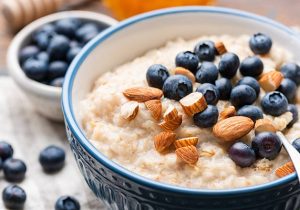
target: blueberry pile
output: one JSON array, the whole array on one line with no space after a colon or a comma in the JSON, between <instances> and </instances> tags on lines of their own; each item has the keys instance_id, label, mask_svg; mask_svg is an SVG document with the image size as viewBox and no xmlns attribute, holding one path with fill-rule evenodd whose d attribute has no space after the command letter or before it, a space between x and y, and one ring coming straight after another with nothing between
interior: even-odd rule
<instances>
[{"instance_id":1,"label":"blueberry pile","mask_svg":"<svg viewBox=\"0 0 300 210\"><path fill-rule=\"evenodd\" d=\"M77 18L68 18L44 25L37 30L32 34L31 39L28 44L21 49L19 55L19 60L23 70L29 78L42 83L45 84L57 87L61 87L67 70L74 57L79 53L83 46L103 30L107 27L107 26L92 22L91 21L81 20Z\"/></svg>"},{"instance_id":2,"label":"blueberry pile","mask_svg":"<svg viewBox=\"0 0 300 210\"><path fill-rule=\"evenodd\" d=\"M175 59L175 65L186 69L193 73L197 83L201 83L196 88L196 92L201 92L204 96L208 105L205 110L192 116L195 125L201 128L208 128L213 126L217 123L219 115L218 109L216 105L219 100L228 100L236 108L238 116L246 116L255 121L263 118L263 113L274 116L279 116L288 111L293 114L293 119L288 126L288 128L292 127L294 123L298 121L298 113L297 108L294 104L297 88L300 83L300 67L294 63L287 63L282 65L280 70L284 77L282 82L276 91L267 92L260 100L260 106L252 105L258 100L261 88L258 80L264 71L264 66L260 56L270 52L272 45L272 39L267 35L260 33L253 34L249 41L249 46L255 56L250 56L241 61L237 55L231 52L226 52L220 55L214 42L207 40L199 42L194 48L193 52L189 51L179 52ZM271 132L264 132L255 136L251 146L239 141L232 145L228 152L231 159L240 167L249 167L259 158L275 159L281 150L282 145L278 136ZM166 67L160 64L154 64L148 68L146 78L149 86L162 89L164 97L178 101L189 94L193 92L193 85L191 80L184 75L171 75ZM242 77L239 81L235 82L234 78L239 70ZM300 140L294 142L294 146L300 150ZM220 56L219 63L215 65L214 61L217 56Z\"/></svg>"}]
</instances>

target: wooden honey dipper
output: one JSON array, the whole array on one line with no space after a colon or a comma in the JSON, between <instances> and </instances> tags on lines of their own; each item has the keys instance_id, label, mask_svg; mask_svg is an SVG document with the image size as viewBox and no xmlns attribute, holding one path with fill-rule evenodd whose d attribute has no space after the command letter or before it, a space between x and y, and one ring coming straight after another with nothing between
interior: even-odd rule
<instances>
[{"instance_id":1,"label":"wooden honey dipper","mask_svg":"<svg viewBox=\"0 0 300 210\"><path fill-rule=\"evenodd\" d=\"M63 9L88 2L94 0L5 0L2 4L2 8L3 14L11 29L15 31L21 28L32 21L41 17L55 12L59 10Z\"/></svg>"}]
</instances>

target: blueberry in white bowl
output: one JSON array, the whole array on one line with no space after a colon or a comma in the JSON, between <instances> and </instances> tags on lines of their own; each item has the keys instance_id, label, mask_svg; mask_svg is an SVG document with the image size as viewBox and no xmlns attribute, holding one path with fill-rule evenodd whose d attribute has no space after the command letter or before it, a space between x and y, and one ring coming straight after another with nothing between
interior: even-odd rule
<instances>
[{"instance_id":1,"label":"blueberry in white bowl","mask_svg":"<svg viewBox=\"0 0 300 210\"><path fill-rule=\"evenodd\" d=\"M233 78L236 74L240 64L240 62L239 58L236 54L228 52L221 56L221 57L220 61L218 65L219 73L224 77L229 79Z\"/></svg>"},{"instance_id":2,"label":"blueberry in white bowl","mask_svg":"<svg viewBox=\"0 0 300 210\"><path fill-rule=\"evenodd\" d=\"M217 107L213 105L208 105L206 109L203 111L194 115L193 118L193 122L194 120L195 125L201 128L207 128L211 127L215 124L216 124L218 119L219 113Z\"/></svg>"},{"instance_id":3,"label":"blueberry in white bowl","mask_svg":"<svg viewBox=\"0 0 300 210\"><path fill-rule=\"evenodd\" d=\"M256 33L250 38L249 45L252 51L256 54L267 54L270 50L272 46L272 40L268 35L261 33Z\"/></svg>"},{"instance_id":4,"label":"blueberry in white bowl","mask_svg":"<svg viewBox=\"0 0 300 210\"><path fill-rule=\"evenodd\" d=\"M233 88L230 95L230 100L232 104L236 107L240 107L246 105L250 105L255 102L255 101L257 98L256 92L255 91L251 86L242 84Z\"/></svg>"},{"instance_id":5,"label":"blueberry in white bowl","mask_svg":"<svg viewBox=\"0 0 300 210\"><path fill-rule=\"evenodd\" d=\"M203 83L205 84L201 84L196 90L198 92L202 93L204 96L206 100L207 104L216 105L219 100L219 92L216 86L212 84L208 83Z\"/></svg>"},{"instance_id":6,"label":"blueberry in white bowl","mask_svg":"<svg viewBox=\"0 0 300 210\"><path fill-rule=\"evenodd\" d=\"M173 75L169 77L168 77L164 83L163 88L163 92L165 97L171 99L178 101L184 97L189 94L193 91L193 88L191 80L185 76L181 75Z\"/></svg>"},{"instance_id":7,"label":"blueberry in white bowl","mask_svg":"<svg viewBox=\"0 0 300 210\"><path fill-rule=\"evenodd\" d=\"M297 91L297 87L296 83L293 80L287 78L283 79L278 89L276 90L284 94L289 102L292 103L294 101Z\"/></svg>"},{"instance_id":8,"label":"blueberry in white bowl","mask_svg":"<svg viewBox=\"0 0 300 210\"><path fill-rule=\"evenodd\" d=\"M296 83L298 86L300 83L300 67L299 65L295 63L289 62L290 63L286 63L281 66L280 70L282 74L283 74L285 78L289 78L290 79Z\"/></svg>"},{"instance_id":9,"label":"blueberry in white bowl","mask_svg":"<svg viewBox=\"0 0 300 210\"><path fill-rule=\"evenodd\" d=\"M288 104L287 109L287 111L292 113L292 121L286 126L289 128L291 128L299 119L298 109L296 105L294 104Z\"/></svg>"},{"instance_id":10,"label":"blueberry in white bowl","mask_svg":"<svg viewBox=\"0 0 300 210\"><path fill-rule=\"evenodd\" d=\"M258 82L255 78L249 76L245 76L247 77L244 77L238 81L237 85L247 85L251 87L255 90L257 96L259 96L260 92L260 86Z\"/></svg>"},{"instance_id":11,"label":"blueberry in white bowl","mask_svg":"<svg viewBox=\"0 0 300 210\"><path fill-rule=\"evenodd\" d=\"M199 62L199 60L198 56L193 53L194 52L189 51L186 51L178 53L175 59L175 62L176 66L182 67L187 69L194 73L196 73Z\"/></svg>"},{"instance_id":12,"label":"blueberry in white bowl","mask_svg":"<svg viewBox=\"0 0 300 210\"><path fill-rule=\"evenodd\" d=\"M196 45L194 48L194 53L198 56L200 61L214 61L216 52L214 44L215 43L209 40L204 40L206 41L202 41L197 44Z\"/></svg>"},{"instance_id":13,"label":"blueberry in white bowl","mask_svg":"<svg viewBox=\"0 0 300 210\"><path fill-rule=\"evenodd\" d=\"M161 89L162 89L163 85L166 80L170 75L167 68L164 66L160 64L153 64L147 69L146 78L147 82L150 87L155 87Z\"/></svg>"},{"instance_id":14,"label":"blueberry in white bowl","mask_svg":"<svg viewBox=\"0 0 300 210\"><path fill-rule=\"evenodd\" d=\"M232 88L232 85L231 80L230 80L226 78L221 78L215 81L215 85L217 88L219 92L220 100L229 100Z\"/></svg>"},{"instance_id":15,"label":"blueberry in white bowl","mask_svg":"<svg viewBox=\"0 0 300 210\"><path fill-rule=\"evenodd\" d=\"M211 62L209 62L205 61L201 63L199 68L197 69L195 77L196 77L196 81L199 83L209 83L214 84L218 77L219 72L215 64Z\"/></svg>"},{"instance_id":16,"label":"blueberry in white bowl","mask_svg":"<svg viewBox=\"0 0 300 210\"><path fill-rule=\"evenodd\" d=\"M257 56L251 56L247 57L241 62L240 67L240 73L244 76L258 77L263 71L264 67L263 63L259 57Z\"/></svg>"},{"instance_id":17,"label":"blueberry in white bowl","mask_svg":"<svg viewBox=\"0 0 300 210\"><path fill-rule=\"evenodd\" d=\"M252 165L256 160L256 156L254 150L246 144L242 142L235 142L230 148L228 154L229 152L229 156L238 166L243 167L248 167Z\"/></svg>"},{"instance_id":18,"label":"blueberry in white bowl","mask_svg":"<svg viewBox=\"0 0 300 210\"><path fill-rule=\"evenodd\" d=\"M288 103L288 101L286 97L281 93L277 91L267 93L262 99L261 102L261 106L264 112L265 113L274 116L279 116L287 111Z\"/></svg>"},{"instance_id":19,"label":"blueberry in white bowl","mask_svg":"<svg viewBox=\"0 0 300 210\"><path fill-rule=\"evenodd\" d=\"M263 118L263 114L262 110L258 107L253 105L246 105L242 107L237 111L237 115L240 116L245 116L251 118L254 122L259 119L262 119Z\"/></svg>"}]
</instances>

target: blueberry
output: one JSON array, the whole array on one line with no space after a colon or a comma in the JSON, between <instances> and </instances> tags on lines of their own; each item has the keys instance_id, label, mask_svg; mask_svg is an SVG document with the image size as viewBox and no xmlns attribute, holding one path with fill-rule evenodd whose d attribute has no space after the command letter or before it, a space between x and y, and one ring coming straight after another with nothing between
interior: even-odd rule
<instances>
[{"instance_id":1,"label":"blueberry","mask_svg":"<svg viewBox=\"0 0 300 210\"><path fill-rule=\"evenodd\" d=\"M199 127L201 128L205 128L212 127L217 122L219 114L217 107L213 105L208 105L206 109L203 111L194 115L193 118L194 124Z\"/></svg>"},{"instance_id":2,"label":"blueberry","mask_svg":"<svg viewBox=\"0 0 300 210\"><path fill-rule=\"evenodd\" d=\"M96 24L92 23L87 23L83 25L76 31L75 35L78 41L79 40L81 42L85 42L87 38L86 37L90 34L98 34L99 32L98 26Z\"/></svg>"},{"instance_id":3,"label":"blueberry","mask_svg":"<svg viewBox=\"0 0 300 210\"><path fill-rule=\"evenodd\" d=\"M24 180L27 168L25 164L22 160L12 158L8 158L10 159L5 160L3 166L4 175L6 180L10 182L20 182Z\"/></svg>"},{"instance_id":4,"label":"blueberry","mask_svg":"<svg viewBox=\"0 0 300 210\"><path fill-rule=\"evenodd\" d=\"M220 74L224 77L230 79L234 77L239 67L240 63L239 58L236 54L232 53L225 53L221 58L218 66Z\"/></svg>"},{"instance_id":5,"label":"blueberry","mask_svg":"<svg viewBox=\"0 0 300 210\"><path fill-rule=\"evenodd\" d=\"M186 76L180 75L174 75L167 78L163 86L163 92L165 97L171 99L179 101L182 98L191 93L192 93L193 89L192 82Z\"/></svg>"},{"instance_id":6,"label":"blueberry","mask_svg":"<svg viewBox=\"0 0 300 210\"><path fill-rule=\"evenodd\" d=\"M149 86L154 87L161 89L163 88L164 83L169 76L169 74L168 69L164 66L160 64L152 64L148 69L146 75L147 82Z\"/></svg>"},{"instance_id":7,"label":"blueberry","mask_svg":"<svg viewBox=\"0 0 300 210\"><path fill-rule=\"evenodd\" d=\"M44 25L38 29L38 30L34 32L33 37L41 33L45 33L47 34L54 35L56 33L55 28L56 27L52 24L46 24Z\"/></svg>"},{"instance_id":8,"label":"blueberry","mask_svg":"<svg viewBox=\"0 0 300 210\"><path fill-rule=\"evenodd\" d=\"M275 159L281 150L282 144L282 143L280 139L275 133L269 132L263 132L258 134L257 134L252 141L252 147L254 150L257 156L261 158L267 158L267 159L271 160Z\"/></svg>"},{"instance_id":9,"label":"blueberry","mask_svg":"<svg viewBox=\"0 0 300 210\"><path fill-rule=\"evenodd\" d=\"M99 32L95 32L93 33L89 33L84 35L82 39L82 44L84 45L90 41L94 38L99 34Z\"/></svg>"},{"instance_id":10,"label":"blueberry","mask_svg":"<svg viewBox=\"0 0 300 210\"><path fill-rule=\"evenodd\" d=\"M34 40L34 41L41 50L46 50L53 36L54 35L52 35L45 33L38 33L40 34L36 34Z\"/></svg>"},{"instance_id":11,"label":"blueberry","mask_svg":"<svg viewBox=\"0 0 300 210\"><path fill-rule=\"evenodd\" d=\"M232 89L232 84L230 80L226 78L221 78L215 81L215 85L217 88L220 96L220 100L227 100L231 97L230 96Z\"/></svg>"},{"instance_id":12,"label":"blueberry","mask_svg":"<svg viewBox=\"0 0 300 210\"><path fill-rule=\"evenodd\" d=\"M77 49L77 47L81 48L82 46L79 42L75 40L71 40L70 43L70 48L72 48L76 47Z\"/></svg>"},{"instance_id":13,"label":"blueberry","mask_svg":"<svg viewBox=\"0 0 300 210\"><path fill-rule=\"evenodd\" d=\"M4 141L0 141L0 158L4 161L9 158L11 158L13 155L14 151L11 145L8 143Z\"/></svg>"},{"instance_id":14,"label":"blueberry","mask_svg":"<svg viewBox=\"0 0 300 210\"><path fill-rule=\"evenodd\" d=\"M298 115L298 110L296 105L292 104L288 104L287 111L292 113L293 117L292 121L289 123L287 127L289 128L293 126L295 122L296 123L297 122L299 118Z\"/></svg>"},{"instance_id":15,"label":"blueberry","mask_svg":"<svg viewBox=\"0 0 300 210\"><path fill-rule=\"evenodd\" d=\"M69 19L65 19L59 20L55 23L56 31L58 33L66 36L70 38L74 37L77 29L79 27L77 19L67 18Z\"/></svg>"},{"instance_id":16,"label":"blueberry","mask_svg":"<svg viewBox=\"0 0 300 210\"><path fill-rule=\"evenodd\" d=\"M296 150L300 153L300 138L295 139L292 143L292 144Z\"/></svg>"},{"instance_id":17,"label":"blueberry","mask_svg":"<svg viewBox=\"0 0 300 210\"><path fill-rule=\"evenodd\" d=\"M49 47L48 45L47 51L52 61L53 60L64 60L68 51L70 47L70 42L68 38L62 35L55 35L50 42Z\"/></svg>"},{"instance_id":18,"label":"blueberry","mask_svg":"<svg viewBox=\"0 0 300 210\"><path fill-rule=\"evenodd\" d=\"M0 157L0 170L4 169L3 168L3 161Z\"/></svg>"},{"instance_id":19,"label":"blueberry","mask_svg":"<svg viewBox=\"0 0 300 210\"><path fill-rule=\"evenodd\" d=\"M39 52L39 50L36 46L32 45L28 45L30 46L27 46L20 50L19 57L21 64L23 64L26 60L30 58L34 58Z\"/></svg>"},{"instance_id":20,"label":"blueberry","mask_svg":"<svg viewBox=\"0 0 300 210\"><path fill-rule=\"evenodd\" d=\"M249 45L254 54L267 54L270 50L272 46L272 41L270 37L264 34L260 33L256 33L250 38Z\"/></svg>"},{"instance_id":21,"label":"blueberry","mask_svg":"<svg viewBox=\"0 0 300 210\"><path fill-rule=\"evenodd\" d=\"M40 53L36 55L36 59L40 61L42 61L46 63L49 63L49 56L47 52L40 52Z\"/></svg>"},{"instance_id":22,"label":"blueberry","mask_svg":"<svg viewBox=\"0 0 300 210\"><path fill-rule=\"evenodd\" d=\"M259 96L260 92L260 86L257 80L252 77L248 76L247 76L245 77L244 77L240 80L238 81L237 85L247 85L251 87L255 90L257 96Z\"/></svg>"},{"instance_id":23,"label":"blueberry","mask_svg":"<svg viewBox=\"0 0 300 210\"><path fill-rule=\"evenodd\" d=\"M6 208L15 210L19 210L23 209L26 199L26 192L20 187L16 185L10 185L3 190L2 195L3 202Z\"/></svg>"},{"instance_id":24,"label":"blueberry","mask_svg":"<svg viewBox=\"0 0 300 210\"><path fill-rule=\"evenodd\" d=\"M72 61L81 50L81 48L79 47L74 47L70 48L67 54L67 60L69 63L72 62Z\"/></svg>"},{"instance_id":25,"label":"blueberry","mask_svg":"<svg viewBox=\"0 0 300 210\"><path fill-rule=\"evenodd\" d=\"M287 78L285 78L281 83L278 89L276 90L284 94L288 100L289 102L293 102L295 98L297 90L297 86L296 83L291 80Z\"/></svg>"},{"instance_id":26,"label":"blueberry","mask_svg":"<svg viewBox=\"0 0 300 210\"><path fill-rule=\"evenodd\" d=\"M256 160L256 156L254 150L247 145L247 144L240 142L235 142L230 148L228 153L230 158L239 166L242 167L248 167L252 165Z\"/></svg>"},{"instance_id":27,"label":"blueberry","mask_svg":"<svg viewBox=\"0 0 300 210\"><path fill-rule=\"evenodd\" d=\"M25 61L22 67L27 77L29 77L29 78L37 81L41 81L46 77L48 69L47 63L46 63L43 61L35 59L29 59Z\"/></svg>"},{"instance_id":28,"label":"blueberry","mask_svg":"<svg viewBox=\"0 0 300 210\"><path fill-rule=\"evenodd\" d=\"M250 56L246 58L241 62L240 68L240 72L243 76L247 76L256 77L260 75L263 71L264 67L263 63L259 57L257 56Z\"/></svg>"},{"instance_id":29,"label":"blueberry","mask_svg":"<svg viewBox=\"0 0 300 210\"><path fill-rule=\"evenodd\" d=\"M51 80L56 78L65 76L66 73L68 69L68 64L66 62L62 61L54 61L49 64L48 73L47 77Z\"/></svg>"},{"instance_id":30,"label":"blueberry","mask_svg":"<svg viewBox=\"0 0 300 210\"><path fill-rule=\"evenodd\" d=\"M279 116L287 111L288 103L288 101L286 97L281 93L277 91L267 93L262 99L261 102L261 106L264 112L267 114L274 116Z\"/></svg>"},{"instance_id":31,"label":"blueberry","mask_svg":"<svg viewBox=\"0 0 300 210\"><path fill-rule=\"evenodd\" d=\"M247 85L239 85L235 87L234 87L231 92L230 99L231 103L236 107L240 107L246 105L251 105L257 98L257 96L255 90L251 87Z\"/></svg>"},{"instance_id":32,"label":"blueberry","mask_svg":"<svg viewBox=\"0 0 300 210\"><path fill-rule=\"evenodd\" d=\"M285 78L288 78L292 80L298 85L300 84L300 69L299 65L298 65L295 63L287 63L283 65L282 65L280 69Z\"/></svg>"},{"instance_id":33,"label":"blueberry","mask_svg":"<svg viewBox=\"0 0 300 210\"><path fill-rule=\"evenodd\" d=\"M263 113L259 107L252 105L246 105L242 107L238 110L237 115L240 116L245 116L251 118L254 122L259 119L262 119L263 117Z\"/></svg>"},{"instance_id":34,"label":"blueberry","mask_svg":"<svg viewBox=\"0 0 300 210\"><path fill-rule=\"evenodd\" d=\"M196 81L200 83L210 83L214 84L218 77L218 70L215 64L211 62L207 62L205 61L203 62L202 62L199 68L196 73Z\"/></svg>"},{"instance_id":35,"label":"blueberry","mask_svg":"<svg viewBox=\"0 0 300 210\"><path fill-rule=\"evenodd\" d=\"M194 52L198 57L200 61L213 61L215 58L216 51L215 49L214 42L207 40L206 41L202 41L197 44L194 49Z\"/></svg>"},{"instance_id":36,"label":"blueberry","mask_svg":"<svg viewBox=\"0 0 300 210\"><path fill-rule=\"evenodd\" d=\"M212 84L209 83L205 83L201 85L196 89L197 92L201 92L204 96L206 100L207 104L209 104L213 105L217 104L217 103L219 99L219 92L216 86Z\"/></svg>"},{"instance_id":37,"label":"blueberry","mask_svg":"<svg viewBox=\"0 0 300 210\"><path fill-rule=\"evenodd\" d=\"M182 52L178 53L175 59L176 66L182 67L187 69L194 73L196 73L199 61L198 57L192 52L188 51L184 51L186 52Z\"/></svg>"},{"instance_id":38,"label":"blueberry","mask_svg":"<svg viewBox=\"0 0 300 210\"><path fill-rule=\"evenodd\" d=\"M58 87L62 87L63 86L64 78L65 77L59 77L55 79L54 79L51 81L50 81L49 85L51 86Z\"/></svg>"},{"instance_id":39,"label":"blueberry","mask_svg":"<svg viewBox=\"0 0 300 210\"><path fill-rule=\"evenodd\" d=\"M55 206L55 210L80 210L80 205L76 198L75 198L71 196L61 196L56 202Z\"/></svg>"},{"instance_id":40,"label":"blueberry","mask_svg":"<svg viewBox=\"0 0 300 210\"><path fill-rule=\"evenodd\" d=\"M62 169L64 165L65 159L65 152L62 148L52 145L47 147L41 151L39 157L39 161L44 171L48 173L56 172Z\"/></svg>"}]
</instances>

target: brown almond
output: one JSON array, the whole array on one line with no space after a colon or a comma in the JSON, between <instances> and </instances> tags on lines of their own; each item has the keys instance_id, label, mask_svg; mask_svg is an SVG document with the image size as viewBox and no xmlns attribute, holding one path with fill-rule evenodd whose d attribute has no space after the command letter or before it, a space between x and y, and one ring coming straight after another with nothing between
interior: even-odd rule
<instances>
[{"instance_id":1,"label":"brown almond","mask_svg":"<svg viewBox=\"0 0 300 210\"><path fill-rule=\"evenodd\" d=\"M274 70L267 73L263 74L259 80L259 82L261 86L264 90L268 92L276 90L280 85L283 79L284 78L282 73L278 71Z\"/></svg>"},{"instance_id":2,"label":"brown almond","mask_svg":"<svg viewBox=\"0 0 300 210\"><path fill-rule=\"evenodd\" d=\"M126 103L121 106L121 114L122 118L124 118L126 120L133 120L136 116L138 112L139 108L139 103L135 101L130 101Z\"/></svg>"},{"instance_id":3,"label":"brown almond","mask_svg":"<svg viewBox=\"0 0 300 210\"><path fill-rule=\"evenodd\" d=\"M277 130L274 125L273 125L271 120L267 119L260 119L256 121L255 126L255 133L266 132L276 132Z\"/></svg>"},{"instance_id":4,"label":"brown almond","mask_svg":"<svg viewBox=\"0 0 300 210\"><path fill-rule=\"evenodd\" d=\"M223 42L219 41L217 42L215 42L215 48L219 56L220 55L221 55L227 52L227 50Z\"/></svg>"},{"instance_id":5,"label":"brown almond","mask_svg":"<svg viewBox=\"0 0 300 210\"><path fill-rule=\"evenodd\" d=\"M236 114L236 110L234 106L230 106L228 107L227 107L220 113L219 120L223 120L228 118L231 117L235 116Z\"/></svg>"},{"instance_id":6,"label":"brown almond","mask_svg":"<svg viewBox=\"0 0 300 210\"><path fill-rule=\"evenodd\" d=\"M178 112L176 108L172 105L170 105L165 112L163 116L163 119L166 121L173 121L173 120L178 118Z\"/></svg>"},{"instance_id":7,"label":"brown almond","mask_svg":"<svg viewBox=\"0 0 300 210\"><path fill-rule=\"evenodd\" d=\"M150 87L133 87L135 88L130 88L125 90L122 94L130 100L131 100L139 102L144 102L155 99L160 99L163 95L163 93L161 89Z\"/></svg>"},{"instance_id":8,"label":"brown almond","mask_svg":"<svg viewBox=\"0 0 300 210\"><path fill-rule=\"evenodd\" d=\"M159 124L159 125L163 130L168 131L173 131L175 130L181 125L182 121L182 115L178 115L177 117L171 120L165 121L167 120L165 120L160 123Z\"/></svg>"},{"instance_id":9,"label":"brown almond","mask_svg":"<svg viewBox=\"0 0 300 210\"><path fill-rule=\"evenodd\" d=\"M179 101L183 109L188 116L193 116L193 115L202 111L207 108L207 104L205 98L202 93L198 92L193 92L183 98Z\"/></svg>"},{"instance_id":10,"label":"brown almond","mask_svg":"<svg viewBox=\"0 0 300 210\"><path fill-rule=\"evenodd\" d=\"M185 138L182 138L175 141L174 144L176 148L177 149L181 147L189 146L192 145L196 146L198 142L198 137L189 137Z\"/></svg>"},{"instance_id":11,"label":"brown almond","mask_svg":"<svg viewBox=\"0 0 300 210\"><path fill-rule=\"evenodd\" d=\"M178 158L189 164L194 164L198 161L199 157L199 155L196 147L192 145L189 146L177 148L176 151L175 151Z\"/></svg>"},{"instance_id":12,"label":"brown almond","mask_svg":"<svg viewBox=\"0 0 300 210\"><path fill-rule=\"evenodd\" d=\"M158 152L162 152L168 148L170 146L171 146L176 139L176 134L172 132L166 131L168 132L162 132L155 136L154 139L154 145L156 149Z\"/></svg>"},{"instance_id":13,"label":"brown almond","mask_svg":"<svg viewBox=\"0 0 300 210\"><path fill-rule=\"evenodd\" d=\"M160 120L162 113L162 104L160 100L148 100L150 101L146 101L145 104L146 108L150 111L151 115L154 119L158 121L159 120Z\"/></svg>"},{"instance_id":14,"label":"brown almond","mask_svg":"<svg viewBox=\"0 0 300 210\"><path fill-rule=\"evenodd\" d=\"M250 118L242 116L234 116L217 122L213 128L213 134L218 138L224 141L233 141L238 139L244 136L250 132L253 128L254 127L254 123Z\"/></svg>"},{"instance_id":15,"label":"brown almond","mask_svg":"<svg viewBox=\"0 0 300 210\"><path fill-rule=\"evenodd\" d=\"M280 178L288 175L296 171L295 170L293 163L290 161L286 163L275 170L275 174L279 177L280 177Z\"/></svg>"},{"instance_id":16,"label":"brown almond","mask_svg":"<svg viewBox=\"0 0 300 210\"><path fill-rule=\"evenodd\" d=\"M175 69L175 73L176 75L180 74L178 75L183 75L187 77L194 83L196 80L194 74L190 71L189 70L182 67L176 67Z\"/></svg>"}]
</instances>

